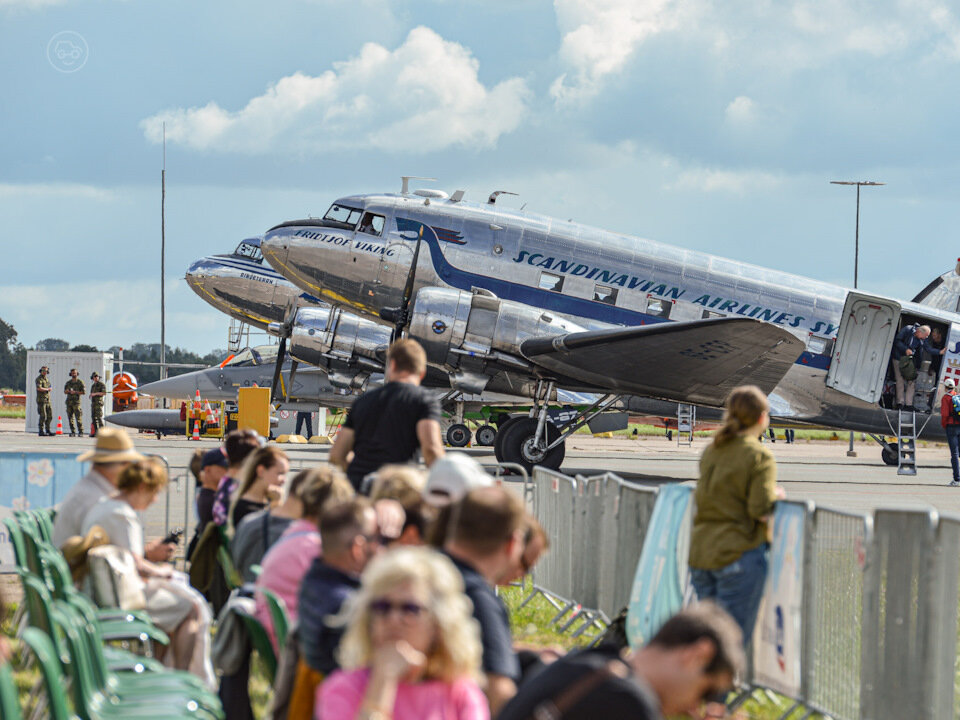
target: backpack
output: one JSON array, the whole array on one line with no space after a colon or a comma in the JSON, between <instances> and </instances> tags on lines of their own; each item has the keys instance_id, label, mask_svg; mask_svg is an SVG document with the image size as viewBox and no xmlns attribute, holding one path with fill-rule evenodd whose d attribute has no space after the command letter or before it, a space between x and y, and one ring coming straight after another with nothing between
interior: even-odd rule
<instances>
[{"instance_id":1,"label":"backpack","mask_svg":"<svg viewBox=\"0 0 960 720\"><path fill-rule=\"evenodd\" d=\"M900 372L903 379L908 382L915 380L918 374L914 360L912 356L902 355L898 362Z\"/></svg>"},{"instance_id":2,"label":"backpack","mask_svg":"<svg viewBox=\"0 0 960 720\"><path fill-rule=\"evenodd\" d=\"M960 420L960 395L956 394L951 394L951 410L950 415L956 420Z\"/></svg>"}]
</instances>

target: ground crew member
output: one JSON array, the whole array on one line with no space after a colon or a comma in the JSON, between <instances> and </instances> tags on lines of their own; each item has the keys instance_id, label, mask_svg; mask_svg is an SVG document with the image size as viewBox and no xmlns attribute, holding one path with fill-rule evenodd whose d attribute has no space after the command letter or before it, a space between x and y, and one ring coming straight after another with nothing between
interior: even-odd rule
<instances>
[{"instance_id":1,"label":"ground crew member","mask_svg":"<svg viewBox=\"0 0 960 720\"><path fill-rule=\"evenodd\" d=\"M35 382L36 390L36 398L38 414L38 436L52 436L53 434L50 427L52 419L52 408L50 398L51 383L47 377L49 370L47 366L42 366L39 371L39 374Z\"/></svg>"},{"instance_id":2,"label":"ground crew member","mask_svg":"<svg viewBox=\"0 0 960 720\"><path fill-rule=\"evenodd\" d=\"M89 396L91 400L92 430L89 436L94 437L99 429L103 427L103 413L104 401L106 393L106 385L101 381L98 372L93 372L91 376L92 385Z\"/></svg>"},{"instance_id":3,"label":"ground crew member","mask_svg":"<svg viewBox=\"0 0 960 720\"><path fill-rule=\"evenodd\" d=\"M943 383L945 390L941 403L941 424L945 431L950 454L953 477L950 486L956 487L960 485L960 419L954 411L953 404L953 399L956 394L956 382L951 378L947 378Z\"/></svg>"},{"instance_id":4,"label":"ground crew member","mask_svg":"<svg viewBox=\"0 0 960 720\"><path fill-rule=\"evenodd\" d=\"M82 380L78 379L78 372L75 368L70 370L70 379L65 383L64 391L67 396L66 403L66 408L68 419L70 426L70 437L83 435L83 428L81 398L85 393L85 386Z\"/></svg>"}]
</instances>

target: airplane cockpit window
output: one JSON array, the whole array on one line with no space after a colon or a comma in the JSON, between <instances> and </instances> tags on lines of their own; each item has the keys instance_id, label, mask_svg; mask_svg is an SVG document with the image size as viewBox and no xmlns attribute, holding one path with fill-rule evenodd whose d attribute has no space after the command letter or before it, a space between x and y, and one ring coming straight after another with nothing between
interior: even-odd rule
<instances>
[{"instance_id":1,"label":"airplane cockpit window","mask_svg":"<svg viewBox=\"0 0 960 720\"><path fill-rule=\"evenodd\" d=\"M384 216L369 212L366 212L358 228L358 232L374 235L379 237L382 233L385 221Z\"/></svg>"},{"instance_id":2,"label":"airplane cockpit window","mask_svg":"<svg viewBox=\"0 0 960 720\"><path fill-rule=\"evenodd\" d=\"M234 254L239 256L248 258L258 263L262 263L263 257L260 247L251 243L241 242L236 249Z\"/></svg>"},{"instance_id":3,"label":"airplane cockpit window","mask_svg":"<svg viewBox=\"0 0 960 720\"><path fill-rule=\"evenodd\" d=\"M254 358L253 351L249 348L245 348L245 349L236 354L226 363L225 367L251 366L256 364Z\"/></svg>"},{"instance_id":4,"label":"airplane cockpit window","mask_svg":"<svg viewBox=\"0 0 960 720\"><path fill-rule=\"evenodd\" d=\"M323 219L340 225L347 229L354 229L359 221L362 214L362 210L334 203L330 208L325 215Z\"/></svg>"},{"instance_id":5,"label":"airplane cockpit window","mask_svg":"<svg viewBox=\"0 0 960 720\"><path fill-rule=\"evenodd\" d=\"M670 313L673 305L671 301L649 297L646 310L647 314L666 319L670 317Z\"/></svg>"},{"instance_id":6,"label":"airplane cockpit window","mask_svg":"<svg viewBox=\"0 0 960 720\"><path fill-rule=\"evenodd\" d=\"M271 365L275 362L278 351L276 346L265 345L254 348L245 348L234 356L225 366L230 367L258 366L267 364Z\"/></svg>"},{"instance_id":7,"label":"airplane cockpit window","mask_svg":"<svg viewBox=\"0 0 960 720\"><path fill-rule=\"evenodd\" d=\"M564 277L562 276L547 272L541 272L539 283L539 288L555 292L559 292L562 291Z\"/></svg>"},{"instance_id":8,"label":"airplane cockpit window","mask_svg":"<svg viewBox=\"0 0 960 720\"><path fill-rule=\"evenodd\" d=\"M611 305L616 305L618 294L618 288L615 288L598 284L596 284L595 287L593 300L595 301Z\"/></svg>"},{"instance_id":9,"label":"airplane cockpit window","mask_svg":"<svg viewBox=\"0 0 960 720\"><path fill-rule=\"evenodd\" d=\"M708 319L712 318L725 317L725 314L723 313L714 312L709 310L703 310L702 312L701 319Z\"/></svg>"}]
</instances>

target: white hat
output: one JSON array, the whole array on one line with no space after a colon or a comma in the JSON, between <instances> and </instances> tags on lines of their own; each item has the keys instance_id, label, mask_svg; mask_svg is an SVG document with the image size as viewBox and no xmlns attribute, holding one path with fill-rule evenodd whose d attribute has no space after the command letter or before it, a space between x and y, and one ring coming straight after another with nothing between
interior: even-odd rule
<instances>
[{"instance_id":1,"label":"white hat","mask_svg":"<svg viewBox=\"0 0 960 720\"><path fill-rule=\"evenodd\" d=\"M465 453L451 452L434 462L430 469L423 495L427 502L434 505L445 505L459 500L470 490L494 485L493 479L475 460Z\"/></svg>"},{"instance_id":2,"label":"white hat","mask_svg":"<svg viewBox=\"0 0 960 720\"><path fill-rule=\"evenodd\" d=\"M944 386L948 389L954 389L956 386L956 382L951 378L947 378L943 383Z\"/></svg>"}]
</instances>

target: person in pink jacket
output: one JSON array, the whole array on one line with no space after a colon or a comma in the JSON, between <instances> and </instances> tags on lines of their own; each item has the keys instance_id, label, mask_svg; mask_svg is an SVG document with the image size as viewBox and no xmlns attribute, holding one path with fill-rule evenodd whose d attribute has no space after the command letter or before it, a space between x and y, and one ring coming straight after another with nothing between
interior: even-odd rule
<instances>
[{"instance_id":1,"label":"person in pink jacket","mask_svg":"<svg viewBox=\"0 0 960 720\"><path fill-rule=\"evenodd\" d=\"M318 520L324 508L329 504L346 500L354 495L353 489L343 472L329 464L302 471L295 476L290 485L290 496L284 505L300 506L299 519L294 520L265 555L261 563L261 572L256 582L255 614L267 630L276 651L277 646L272 619L260 588L265 588L273 592L283 601L291 624L297 620L298 591L302 580L313 560L321 554L321 543L318 525Z\"/></svg>"},{"instance_id":2,"label":"person in pink jacket","mask_svg":"<svg viewBox=\"0 0 960 720\"><path fill-rule=\"evenodd\" d=\"M389 551L371 561L361 577L361 587L336 619L348 626L338 649L341 669L332 674L318 689L314 720L489 720L489 706L479 685L481 653L479 625L472 617L470 603L464 594L461 575L447 557L424 547L403 547Z\"/></svg>"}]
</instances>

